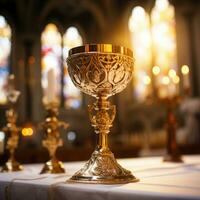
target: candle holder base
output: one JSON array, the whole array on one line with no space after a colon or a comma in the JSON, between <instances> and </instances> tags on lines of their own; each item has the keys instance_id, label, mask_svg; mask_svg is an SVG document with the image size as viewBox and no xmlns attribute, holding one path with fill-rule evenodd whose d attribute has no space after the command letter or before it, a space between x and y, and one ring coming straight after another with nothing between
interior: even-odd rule
<instances>
[{"instance_id":1,"label":"candle holder base","mask_svg":"<svg viewBox=\"0 0 200 200\"><path fill-rule=\"evenodd\" d=\"M113 153L107 148L108 149L102 149L96 148L91 157L82 169L81 169L70 178L67 182L86 183L110 184L120 184L139 181L140 180L135 177L134 177L130 171L125 169L118 164L115 158Z\"/></svg>"},{"instance_id":2,"label":"candle holder base","mask_svg":"<svg viewBox=\"0 0 200 200\"><path fill-rule=\"evenodd\" d=\"M166 162L171 162L182 163L183 161L181 155L177 154L178 155L172 155L168 154L164 156L163 161Z\"/></svg>"},{"instance_id":3,"label":"candle holder base","mask_svg":"<svg viewBox=\"0 0 200 200\"><path fill-rule=\"evenodd\" d=\"M18 162L14 160L8 160L3 167L2 166L1 172L12 172L19 171L23 170L23 166Z\"/></svg>"},{"instance_id":4,"label":"candle holder base","mask_svg":"<svg viewBox=\"0 0 200 200\"><path fill-rule=\"evenodd\" d=\"M56 159L52 159L48 161L44 164L44 166L42 170L41 170L40 174L48 173L52 174L65 173L65 171L64 166L62 162L57 160L58 159L54 160Z\"/></svg>"}]
</instances>

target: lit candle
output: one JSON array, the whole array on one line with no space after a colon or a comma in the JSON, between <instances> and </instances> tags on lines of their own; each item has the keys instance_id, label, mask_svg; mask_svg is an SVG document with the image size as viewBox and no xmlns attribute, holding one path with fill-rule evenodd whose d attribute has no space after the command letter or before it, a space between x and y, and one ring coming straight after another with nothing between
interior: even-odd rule
<instances>
[{"instance_id":1,"label":"lit candle","mask_svg":"<svg viewBox=\"0 0 200 200\"><path fill-rule=\"evenodd\" d=\"M47 91L47 95L46 93L47 97L47 102L50 103L56 101L56 78L55 74L54 69L51 68L48 72L47 75L48 84Z\"/></svg>"},{"instance_id":2,"label":"lit candle","mask_svg":"<svg viewBox=\"0 0 200 200\"><path fill-rule=\"evenodd\" d=\"M161 79L161 84L159 90L159 96L162 98L167 98L168 97L170 93L169 88L170 80L168 76L163 76Z\"/></svg>"},{"instance_id":3,"label":"lit candle","mask_svg":"<svg viewBox=\"0 0 200 200\"><path fill-rule=\"evenodd\" d=\"M181 71L183 75L183 88L185 89L189 89L190 85L189 74L189 67L187 65L183 65L181 68Z\"/></svg>"},{"instance_id":4,"label":"lit candle","mask_svg":"<svg viewBox=\"0 0 200 200\"><path fill-rule=\"evenodd\" d=\"M180 79L178 75L177 75L175 76L174 76L172 80L175 86L175 95L179 95L179 85Z\"/></svg>"}]
</instances>

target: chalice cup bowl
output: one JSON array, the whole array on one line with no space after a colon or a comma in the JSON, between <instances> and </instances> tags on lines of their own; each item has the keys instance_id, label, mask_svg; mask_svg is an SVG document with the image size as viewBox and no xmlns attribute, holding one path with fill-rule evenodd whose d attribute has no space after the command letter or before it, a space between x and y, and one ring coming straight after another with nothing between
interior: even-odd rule
<instances>
[{"instance_id":1,"label":"chalice cup bowl","mask_svg":"<svg viewBox=\"0 0 200 200\"><path fill-rule=\"evenodd\" d=\"M88 44L86 45L73 48L69 51L69 55L67 59L67 62L69 74L75 86L83 92L96 98L96 102L88 106L89 116L92 125L98 137L97 145L89 160L87 161L85 165L68 180L70 182L95 183L106 184L118 184L139 181L130 171L125 169L118 164L113 154L108 147L108 135L112 126L112 123L115 117L116 110L115 105L111 105L107 98L122 91L128 84L132 78L134 60L133 59L133 54L131 50L125 47L108 44Z\"/></svg>"}]
</instances>

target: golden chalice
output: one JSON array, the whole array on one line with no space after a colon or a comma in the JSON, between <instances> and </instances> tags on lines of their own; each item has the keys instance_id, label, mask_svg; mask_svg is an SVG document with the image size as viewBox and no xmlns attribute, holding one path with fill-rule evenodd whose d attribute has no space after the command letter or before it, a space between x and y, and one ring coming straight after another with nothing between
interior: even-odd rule
<instances>
[{"instance_id":1,"label":"golden chalice","mask_svg":"<svg viewBox=\"0 0 200 200\"><path fill-rule=\"evenodd\" d=\"M139 181L134 177L130 171L125 169L118 164L113 154L108 147L108 134L115 116L116 110L115 105L111 105L108 100L108 97L120 92L125 89L132 77L133 69L133 56L132 51L124 47L107 44L93 44L72 48L69 52L69 56L67 59L69 74L75 86L85 93L90 95L96 98L96 102L92 105L88 106L90 121L95 130L95 132L98 136L98 143L91 157L84 166L84 167L74 174L69 181L76 182L91 183L114 184L133 182Z\"/></svg>"}]
</instances>

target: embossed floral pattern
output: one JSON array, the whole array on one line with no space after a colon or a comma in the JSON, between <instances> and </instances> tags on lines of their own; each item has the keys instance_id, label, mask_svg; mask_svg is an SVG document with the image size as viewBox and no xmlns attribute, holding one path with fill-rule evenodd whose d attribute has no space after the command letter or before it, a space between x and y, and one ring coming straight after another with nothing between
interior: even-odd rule
<instances>
[{"instance_id":1,"label":"embossed floral pattern","mask_svg":"<svg viewBox=\"0 0 200 200\"><path fill-rule=\"evenodd\" d=\"M132 77L133 67L133 59L125 55L117 54L111 53L113 54L95 53L80 53L82 54L74 55L70 56L67 60L69 68L69 73L72 80L76 86L89 95L96 96L101 93L106 96L110 96L122 91L125 88Z\"/></svg>"}]
</instances>

